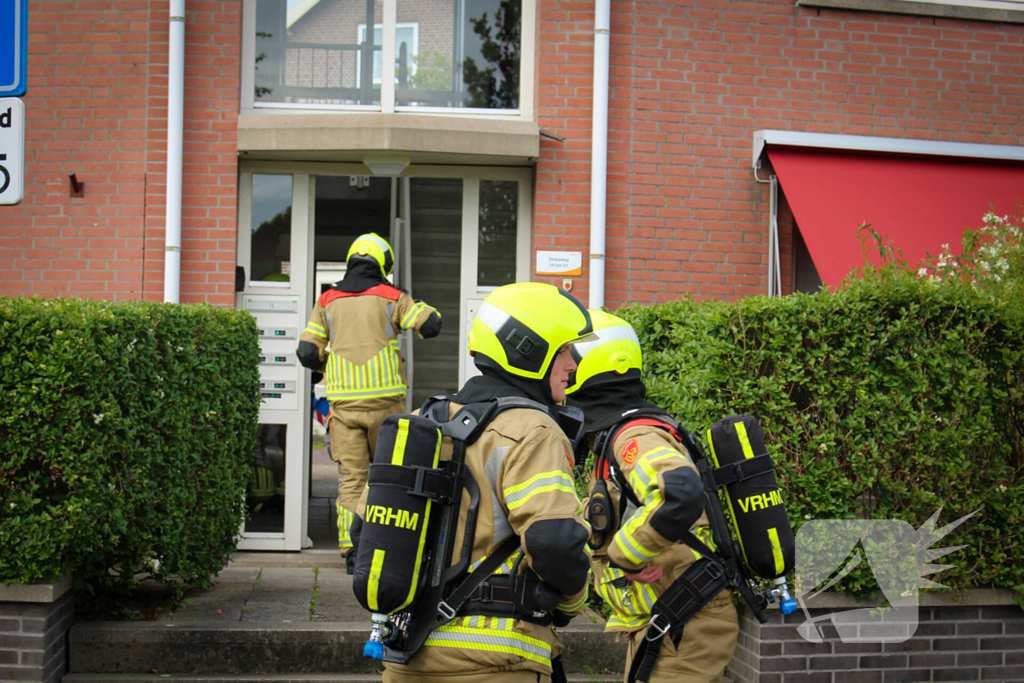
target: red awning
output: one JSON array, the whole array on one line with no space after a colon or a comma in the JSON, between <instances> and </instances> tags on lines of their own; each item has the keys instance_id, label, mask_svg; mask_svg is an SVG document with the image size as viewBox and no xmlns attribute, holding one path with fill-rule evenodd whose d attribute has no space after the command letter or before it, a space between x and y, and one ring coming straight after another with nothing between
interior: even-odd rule
<instances>
[{"instance_id":1,"label":"red awning","mask_svg":"<svg viewBox=\"0 0 1024 683\"><path fill-rule=\"evenodd\" d=\"M983 215L993 207L997 215L1013 214L1018 200L1024 200L1024 164L960 159L861 154L819 150L768 148L768 154L822 282L831 286L839 284L853 268L863 264L857 229L861 224L869 224L903 251L913 267L928 254L938 255L946 243L958 254L961 235L966 228L981 228Z\"/></svg>"}]
</instances>

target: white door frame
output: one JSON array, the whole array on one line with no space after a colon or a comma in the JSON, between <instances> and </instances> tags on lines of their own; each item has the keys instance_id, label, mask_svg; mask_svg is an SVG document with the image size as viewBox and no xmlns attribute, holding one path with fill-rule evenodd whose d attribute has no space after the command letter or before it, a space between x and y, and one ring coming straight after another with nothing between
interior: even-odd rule
<instances>
[{"instance_id":1,"label":"white door frame","mask_svg":"<svg viewBox=\"0 0 1024 683\"><path fill-rule=\"evenodd\" d=\"M297 346L297 336L305 326L312 304L308 297L313 288L312 233L315 190L313 177L292 173L291 272L294 276L287 282L250 282L252 179L254 174L277 172L258 169L243 169L240 173L239 184L238 231L236 264L246 269L245 290L236 294L236 307L244 309L246 296L293 298L298 300L298 311L286 324L296 330L296 339L278 342L277 352L294 353L294 347L286 350L285 346ZM295 370L296 387L294 401L276 409L268 406L260 407L259 424L283 424L288 426L285 453L285 500L283 532L247 532L243 529L239 550L299 550L310 545L308 538L308 500L310 430L309 423L311 419L310 372L296 363Z\"/></svg>"},{"instance_id":2,"label":"white door frame","mask_svg":"<svg viewBox=\"0 0 1024 683\"><path fill-rule=\"evenodd\" d=\"M314 286L313 244L315 220L315 175L371 175L363 164L341 163L262 161L241 161L240 166L238 219L237 264L246 268L245 290L236 296L236 306L243 307L243 295L277 295L298 297L300 302L297 329L303 330L313 303L309 298ZM516 282L530 280L530 256L533 210L533 169L517 167L430 166L408 166L401 176L412 178L461 178L463 183L460 307L462 318L458 344L463 351L459 367L459 386L477 372L466 349L470 324L479 302L495 287L479 286L477 282L479 231L479 189L481 180L514 180L519 182L516 264ZM244 533L238 548L249 550L297 550L307 546L309 479L310 422L312 418L310 372L303 368L299 374L296 410L271 410L261 407L260 424L288 424L284 533ZM273 174L292 175L292 231L291 235L292 277L288 283L250 283L252 178L253 174Z\"/></svg>"}]
</instances>

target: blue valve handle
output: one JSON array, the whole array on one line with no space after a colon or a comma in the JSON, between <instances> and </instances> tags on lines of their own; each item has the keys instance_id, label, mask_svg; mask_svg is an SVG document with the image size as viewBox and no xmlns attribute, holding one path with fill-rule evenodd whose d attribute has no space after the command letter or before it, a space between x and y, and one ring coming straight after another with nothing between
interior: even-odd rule
<instances>
[{"instance_id":1,"label":"blue valve handle","mask_svg":"<svg viewBox=\"0 0 1024 683\"><path fill-rule=\"evenodd\" d=\"M789 599L785 599L780 602L780 609L783 615L787 615L792 613L797 610L797 605L795 601L791 598Z\"/></svg>"},{"instance_id":2,"label":"blue valve handle","mask_svg":"<svg viewBox=\"0 0 1024 683\"><path fill-rule=\"evenodd\" d=\"M371 657L377 659L382 659L383 655L383 646L381 642L369 640L364 644L363 657Z\"/></svg>"}]
</instances>

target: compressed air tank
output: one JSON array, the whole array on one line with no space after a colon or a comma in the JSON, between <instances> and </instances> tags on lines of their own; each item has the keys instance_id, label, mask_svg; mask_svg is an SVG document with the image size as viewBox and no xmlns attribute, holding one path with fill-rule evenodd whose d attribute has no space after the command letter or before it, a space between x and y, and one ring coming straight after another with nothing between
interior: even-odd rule
<instances>
[{"instance_id":1,"label":"compressed air tank","mask_svg":"<svg viewBox=\"0 0 1024 683\"><path fill-rule=\"evenodd\" d=\"M716 469L714 478L721 484L725 496L728 519L746 564L753 573L770 580L783 577L794 568L795 540L771 459L766 450L763 434L757 420L750 415L735 415L718 420L707 432L711 460Z\"/></svg>"},{"instance_id":2,"label":"compressed air tank","mask_svg":"<svg viewBox=\"0 0 1024 683\"><path fill-rule=\"evenodd\" d=\"M402 610L412 603L424 580L423 565L431 545L428 541L429 522L435 502L422 488L440 480L441 470L436 469L439 462L442 439L437 423L424 417L409 415L393 415L385 419L380 428L373 463L370 468L365 509L353 580L353 590L361 605L373 613L392 614Z\"/></svg>"}]
</instances>

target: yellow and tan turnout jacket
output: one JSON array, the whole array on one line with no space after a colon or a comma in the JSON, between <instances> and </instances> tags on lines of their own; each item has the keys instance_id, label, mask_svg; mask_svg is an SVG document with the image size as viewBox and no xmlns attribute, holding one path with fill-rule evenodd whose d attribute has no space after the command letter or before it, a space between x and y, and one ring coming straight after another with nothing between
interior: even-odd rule
<instances>
[{"instance_id":1,"label":"yellow and tan turnout jacket","mask_svg":"<svg viewBox=\"0 0 1024 683\"><path fill-rule=\"evenodd\" d=\"M546 582L579 585L574 595L563 595L558 611L576 615L584 606L589 578L585 540L589 535L589 527L580 517L581 506L573 485L570 442L551 416L538 410L513 408L501 412L489 423L477 441L467 448L465 462L480 488L479 514L472 548L471 571L513 533L522 539L522 545L494 574L509 574L516 560L525 552L522 565L529 564ZM562 646L554 628L516 619L486 616L458 616L450 623L433 630L416 656L406 666L386 664L397 671L433 674L527 670L550 675L552 658L559 654ZM464 493L460 514L460 527L455 540L456 556L462 546L470 495ZM451 458L451 444L446 442L440 458ZM553 575L552 568L575 573L570 577ZM449 416L453 416L462 406L452 402ZM366 498L364 494L358 513L362 516Z\"/></svg>"},{"instance_id":2,"label":"yellow and tan turnout jacket","mask_svg":"<svg viewBox=\"0 0 1024 683\"><path fill-rule=\"evenodd\" d=\"M308 323L298 340L313 343L320 350L320 360L326 367L326 396L332 402L344 402L343 410L365 411L383 408L404 397L408 387L403 358L399 350L398 334L403 330L411 329L417 332L435 310L426 304L414 301L410 295L390 285L380 284L357 294L330 289L318 298Z\"/></svg>"},{"instance_id":3,"label":"yellow and tan turnout jacket","mask_svg":"<svg viewBox=\"0 0 1024 683\"><path fill-rule=\"evenodd\" d=\"M683 446L664 427L645 425L628 425L615 436L613 446L616 462L642 506L638 509L618 510L621 526L605 546L595 551L592 561L595 589L612 607L613 612L606 625L608 631L635 631L647 627L655 600L701 555L682 543L668 540L653 528L650 520L665 508L665 474L678 468L697 469ZM635 573L648 564L663 569L663 577L650 584L623 581L624 569ZM706 516L702 513L699 520L690 528L691 532L710 547L714 547ZM618 508L618 492L615 480L608 480L611 504ZM730 591L723 591L711 604L730 600Z\"/></svg>"}]
</instances>

